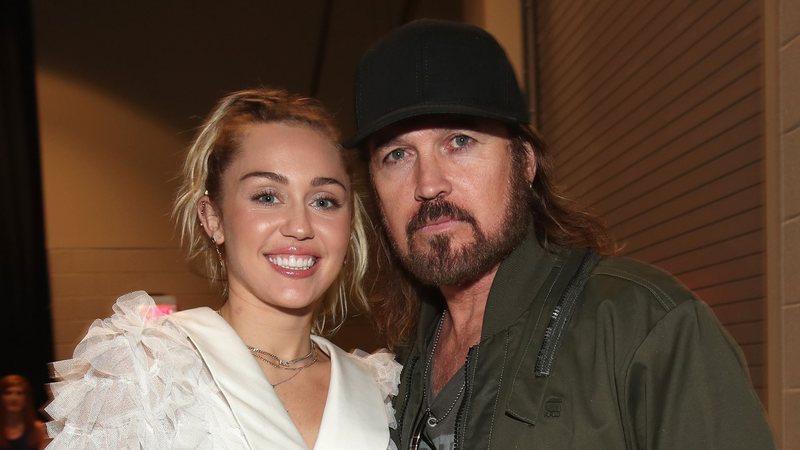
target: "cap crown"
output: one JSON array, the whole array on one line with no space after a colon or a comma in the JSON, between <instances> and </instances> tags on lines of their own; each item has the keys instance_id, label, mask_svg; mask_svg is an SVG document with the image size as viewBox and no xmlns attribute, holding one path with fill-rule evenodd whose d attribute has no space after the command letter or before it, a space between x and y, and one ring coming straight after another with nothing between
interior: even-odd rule
<instances>
[{"instance_id":1,"label":"cap crown","mask_svg":"<svg viewBox=\"0 0 800 450\"><path fill-rule=\"evenodd\" d=\"M436 114L456 114L528 124L529 115L525 98L520 89L507 56L495 39L487 32L477 27L459 23L424 19L409 23L388 35L365 53L358 67L355 98L357 134L345 144L350 147L360 145L369 135L393 123L416 116Z\"/></svg>"}]
</instances>

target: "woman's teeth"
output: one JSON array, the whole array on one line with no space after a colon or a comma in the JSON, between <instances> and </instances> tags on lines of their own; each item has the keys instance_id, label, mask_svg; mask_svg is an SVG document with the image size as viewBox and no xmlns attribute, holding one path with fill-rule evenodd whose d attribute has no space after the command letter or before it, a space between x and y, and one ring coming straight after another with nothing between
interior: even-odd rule
<instances>
[{"instance_id":1,"label":"woman's teeth","mask_svg":"<svg viewBox=\"0 0 800 450\"><path fill-rule=\"evenodd\" d=\"M272 263L286 269L301 270L306 270L313 266L316 262L316 258L309 256L298 256L292 255L287 257L277 256L269 256L268 260Z\"/></svg>"}]
</instances>

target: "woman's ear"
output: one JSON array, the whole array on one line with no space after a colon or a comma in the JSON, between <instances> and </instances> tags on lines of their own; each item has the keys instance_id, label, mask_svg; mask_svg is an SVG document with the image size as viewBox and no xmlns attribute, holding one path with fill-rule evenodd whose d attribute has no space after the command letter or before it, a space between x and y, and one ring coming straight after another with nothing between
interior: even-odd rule
<instances>
[{"instance_id":1,"label":"woman's ear","mask_svg":"<svg viewBox=\"0 0 800 450\"><path fill-rule=\"evenodd\" d=\"M221 212L207 194L205 195L198 200L197 209L198 218L202 226L209 238L211 238L217 245L221 245L225 239Z\"/></svg>"}]
</instances>

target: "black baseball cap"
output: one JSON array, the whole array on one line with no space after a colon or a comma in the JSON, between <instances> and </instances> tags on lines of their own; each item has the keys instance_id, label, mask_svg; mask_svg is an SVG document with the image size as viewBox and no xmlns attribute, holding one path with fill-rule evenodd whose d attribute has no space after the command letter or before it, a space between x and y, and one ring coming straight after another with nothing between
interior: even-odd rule
<instances>
[{"instance_id":1,"label":"black baseball cap","mask_svg":"<svg viewBox=\"0 0 800 450\"><path fill-rule=\"evenodd\" d=\"M528 124L530 120L526 99L519 87L512 67L503 49L489 33L478 27L461 23L429 19L420 19L404 25L383 38L364 54L357 69L355 92L356 134L344 142L345 147L358 147L372 134L390 125L419 116L448 114L489 119L509 123Z\"/></svg>"}]
</instances>

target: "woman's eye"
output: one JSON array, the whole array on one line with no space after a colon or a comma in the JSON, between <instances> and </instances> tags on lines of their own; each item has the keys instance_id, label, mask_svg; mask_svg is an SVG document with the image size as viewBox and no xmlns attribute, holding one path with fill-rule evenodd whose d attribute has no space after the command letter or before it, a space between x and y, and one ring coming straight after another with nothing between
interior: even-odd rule
<instances>
[{"instance_id":1,"label":"woman's eye","mask_svg":"<svg viewBox=\"0 0 800 450\"><path fill-rule=\"evenodd\" d=\"M332 198L318 198L313 201L312 204L314 207L322 209L330 209L337 208L341 205L338 201Z\"/></svg>"},{"instance_id":2,"label":"woman's eye","mask_svg":"<svg viewBox=\"0 0 800 450\"><path fill-rule=\"evenodd\" d=\"M255 201L261 203L270 204L277 203L277 196L273 193L263 193L256 195L254 198Z\"/></svg>"}]
</instances>

